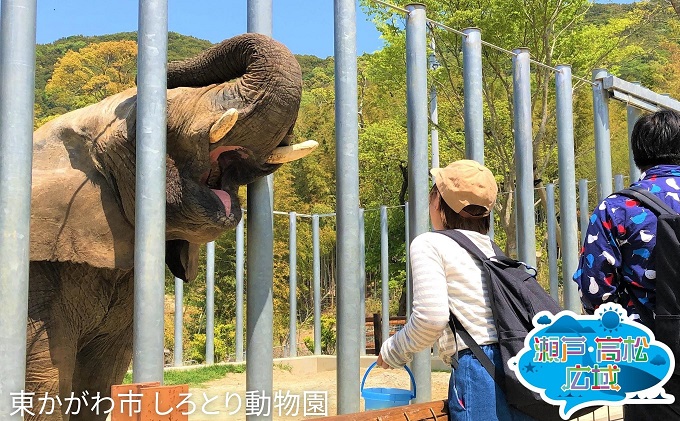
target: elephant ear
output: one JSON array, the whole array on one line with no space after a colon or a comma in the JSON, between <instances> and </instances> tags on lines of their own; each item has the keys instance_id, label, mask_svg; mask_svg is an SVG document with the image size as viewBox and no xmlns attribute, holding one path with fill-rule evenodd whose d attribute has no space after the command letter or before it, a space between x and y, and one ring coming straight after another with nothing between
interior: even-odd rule
<instances>
[{"instance_id":1,"label":"elephant ear","mask_svg":"<svg viewBox=\"0 0 680 421\"><path fill-rule=\"evenodd\" d=\"M195 279L198 273L199 259L199 245L183 240L171 240L166 242L166 251L165 260L168 267L174 276L187 282Z\"/></svg>"}]
</instances>

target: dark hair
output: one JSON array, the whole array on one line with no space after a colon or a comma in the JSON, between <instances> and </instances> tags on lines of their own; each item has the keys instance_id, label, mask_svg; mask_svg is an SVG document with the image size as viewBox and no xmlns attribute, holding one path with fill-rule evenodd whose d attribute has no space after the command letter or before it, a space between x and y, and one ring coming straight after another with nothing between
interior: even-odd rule
<instances>
[{"instance_id":1,"label":"dark hair","mask_svg":"<svg viewBox=\"0 0 680 421\"><path fill-rule=\"evenodd\" d=\"M482 234L488 234L490 227L490 215L481 216L487 213L487 209L481 206L475 205L464 206L463 210L474 217L463 217L452 209L444 200L435 183L430 190L429 201L435 203L440 215L445 229L460 229L478 232Z\"/></svg>"},{"instance_id":2,"label":"dark hair","mask_svg":"<svg viewBox=\"0 0 680 421\"><path fill-rule=\"evenodd\" d=\"M680 165L680 115L676 112L668 110L665 110L645 115L639 118L634 127L631 136L631 147L633 154L635 164L641 169L646 169L656 165L665 164Z\"/></svg>"}]
</instances>

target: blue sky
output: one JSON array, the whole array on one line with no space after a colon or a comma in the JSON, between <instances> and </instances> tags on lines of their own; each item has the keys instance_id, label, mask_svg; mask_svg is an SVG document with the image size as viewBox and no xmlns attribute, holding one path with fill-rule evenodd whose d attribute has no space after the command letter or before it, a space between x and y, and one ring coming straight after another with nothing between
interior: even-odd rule
<instances>
[{"instance_id":1,"label":"blue sky","mask_svg":"<svg viewBox=\"0 0 680 421\"><path fill-rule=\"evenodd\" d=\"M70 35L97 35L136 30L138 22L138 0L39 0L38 4L37 23L37 43L45 44ZM333 56L333 0L273 0L273 36L287 46L296 54L311 54L322 57ZM169 30L216 42L247 31L247 0L168 0ZM376 29L357 4L357 49L359 54L381 49L382 42Z\"/></svg>"}]
</instances>

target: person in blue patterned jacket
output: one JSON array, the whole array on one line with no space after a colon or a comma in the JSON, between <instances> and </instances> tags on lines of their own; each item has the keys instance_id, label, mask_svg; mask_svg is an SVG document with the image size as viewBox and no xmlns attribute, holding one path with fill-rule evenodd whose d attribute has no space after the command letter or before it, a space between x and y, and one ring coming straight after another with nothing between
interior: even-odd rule
<instances>
[{"instance_id":1,"label":"person in blue patterned jacket","mask_svg":"<svg viewBox=\"0 0 680 421\"><path fill-rule=\"evenodd\" d=\"M579 292L585 311L591 315L601 304L609 302L618 303L627 309L629 317L645 324L645 317L641 318L638 308L648 309L642 313L655 314L655 262L656 216L637 201L614 193L602 201L591 215L580 257L579 267L573 277L579 288ZM642 116L635 125L631 137L631 146L636 166L643 171L639 180L631 185L649 190L676 211L680 213L680 114L666 110ZM668 405L625 405L624 410L624 420L632 421L680 419L680 380L674 375L665 386L666 393L675 394L675 403Z\"/></svg>"}]
</instances>

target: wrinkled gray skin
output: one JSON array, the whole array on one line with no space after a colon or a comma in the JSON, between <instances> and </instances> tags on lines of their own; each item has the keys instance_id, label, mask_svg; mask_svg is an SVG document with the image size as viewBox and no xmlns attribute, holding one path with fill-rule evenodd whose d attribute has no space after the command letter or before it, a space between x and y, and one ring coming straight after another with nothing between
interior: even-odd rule
<instances>
[{"instance_id":1,"label":"wrinkled gray skin","mask_svg":"<svg viewBox=\"0 0 680 421\"><path fill-rule=\"evenodd\" d=\"M136 90L130 89L93 105L71 112L42 126L34 134L31 234L31 252L26 389L36 394L33 420L105 420L105 415L96 416L84 406L79 415L54 414L37 415L41 408L38 396L60 394L63 404L72 391L79 397L85 390L91 395L109 396L110 386L121 382L131 361L132 343ZM301 94L301 73L297 61L284 46L262 35L248 34L231 38L193 59L180 63L171 63L168 68L166 262L174 275L188 281L196 277L198 245L214 240L227 229L235 227L241 217L237 188L272 172L279 167L265 162L276 146L287 145L298 113ZM209 131L224 112L232 107L238 109L238 119L232 129L216 143L209 143Z\"/></svg>"}]
</instances>

